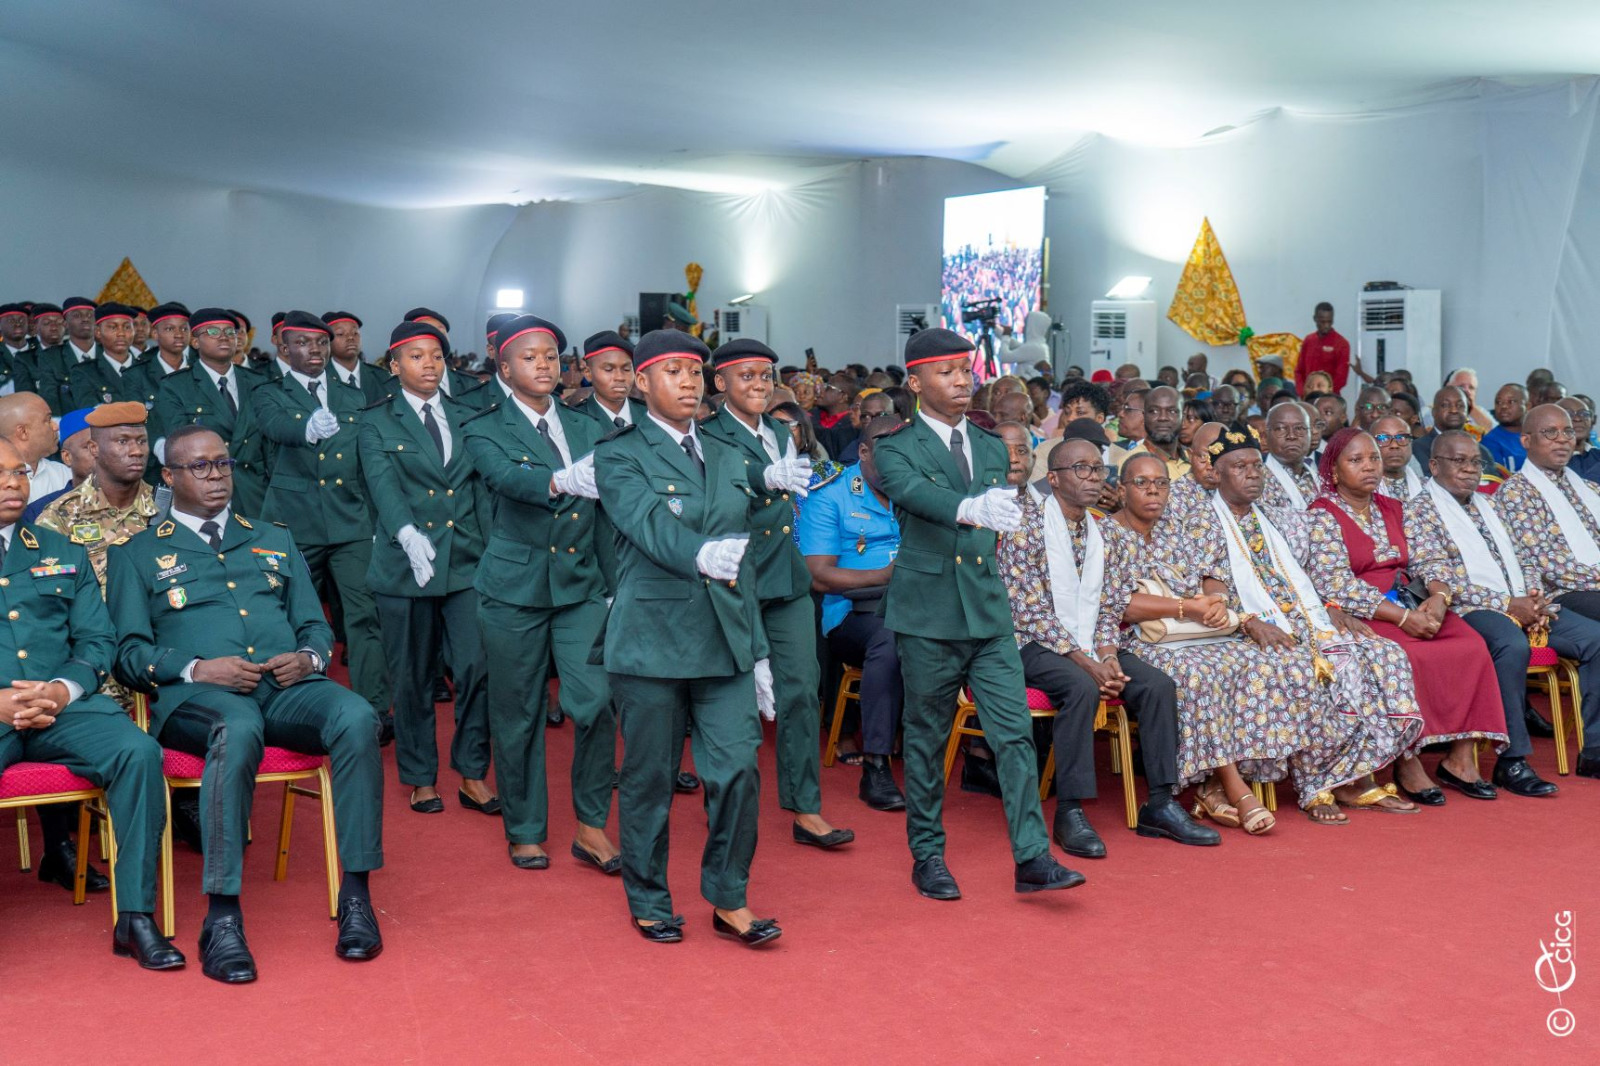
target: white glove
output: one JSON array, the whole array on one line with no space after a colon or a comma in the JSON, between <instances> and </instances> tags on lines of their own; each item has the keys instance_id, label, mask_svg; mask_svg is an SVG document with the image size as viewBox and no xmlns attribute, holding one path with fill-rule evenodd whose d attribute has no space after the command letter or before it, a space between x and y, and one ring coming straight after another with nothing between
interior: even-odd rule
<instances>
[{"instance_id":1,"label":"white glove","mask_svg":"<svg viewBox=\"0 0 1600 1066\"><path fill-rule=\"evenodd\" d=\"M797 458L787 458L767 466L763 472L764 480L768 489L777 492L787 491L804 499L808 493L808 487L812 474L812 467L808 460Z\"/></svg>"},{"instance_id":2,"label":"white glove","mask_svg":"<svg viewBox=\"0 0 1600 1066\"><path fill-rule=\"evenodd\" d=\"M731 581L737 578L740 563L748 545L747 536L708 541L696 552L696 565L699 572L712 579L722 581Z\"/></svg>"},{"instance_id":3,"label":"white glove","mask_svg":"<svg viewBox=\"0 0 1600 1066\"><path fill-rule=\"evenodd\" d=\"M758 710L762 718L768 721L775 721L775 699L773 677L769 660L763 659L755 662L753 671L756 690Z\"/></svg>"},{"instance_id":4,"label":"white glove","mask_svg":"<svg viewBox=\"0 0 1600 1066\"><path fill-rule=\"evenodd\" d=\"M407 525L397 532L396 539L407 555L414 579L419 588L426 587L435 572L432 562L436 554L434 547L428 537L411 525Z\"/></svg>"},{"instance_id":5,"label":"white glove","mask_svg":"<svg viewBox=\"0 0 1600 1066\"><path fill-rule=\"evenodd\" d=\"M1004 533L1014 532L1022 526L1023 512L1017 498L1016 489L996 487L988 490L979 497L965 499L958 508L957 519L961 523L990 529Z\"/></svg>"},{"instance_id":6,"label":"white glove","mask_svg":"<svg viewBox=\"0 0 1600 1066\"><path fill-rule=\"evenodd\" d=\"M309 444L314 444L336 434L340 428L338 418L329 410L325 408L319 408L307 422L306 438Z\"/></svg>"},{"instance_id":7,"label":"white glove","mask_svg":"<svg viewBox=\"0 0 1600 1066\"><path fill-rule=\"evenodd\" d=\"M599 499L594 470L594 455L592 452L574 461L567 467L555 472L552 478L555 487L564 494L594 499Z\"/></svg>"}]
</instances>

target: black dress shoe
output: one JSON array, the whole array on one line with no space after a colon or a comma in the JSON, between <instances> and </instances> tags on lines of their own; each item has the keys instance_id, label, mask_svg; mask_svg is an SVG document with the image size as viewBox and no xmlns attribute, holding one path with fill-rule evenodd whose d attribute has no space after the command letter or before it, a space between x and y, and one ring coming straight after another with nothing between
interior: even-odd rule
<instances>
[{"instance_id":1,"label":"black dress shoe","mask_svg":"<svg viewBox=\"0 0 1600 1066\"><path fill-rule=\"evenodd\" d=\"M336 945L336 956L353 961L366 961L374 958L382 952L383 947L381 935L369 900L358 896L347 896L340 899L338 905L338 935Z\"/></svg>"},{"instance_id":2,"label":"black dress shoe","mask_svg":"<svg viewBox=\"0 0 1600 1066\"><path fill-rule=\"evenodd\" d=\"M961 785L962 791L984 794L1001 797L1002 793L996 772L994 760L975 757L969 751L963 758Z\"/></svg>"},{"instance_id":3,"label":"black dress shoe","mask_svg":"<svg viewBox=\"0 0 1600 1066\"><path fill-rule=\"evenodd\" d=\"M883 811L903 810L906 805L904 795L896 783L887 756L866 755L863 759L859 795L861 800L872 809Z\"/></svg>"},{"instance_id":4,"label":"black dress shoe","mask_svg":"<svg viewBox=\"0 0 1600 1066\"><path fill-rule=\"evenodd\" d=\"M853 830L836 828L824 834L815 834L805 829L797 823L792 823L792 832L794 841L799 844L825 849L832 849L853 842L855 838Z\"/></svg>"},{"instance_id":5,"label":"black dress shoe","mask_svg":"<svg viewBox=\"0 0 1600 1066\"><path fill-rule=\"evenodd\" d=\"M435 704L453 702L454 696L449 685L443 677L439 677L435 681L433 688L432 700Z\"/></svg>"},{"instance_id":6,"label":"black dress shoe","mask_svg":"<svg viewBox=\"0 0 1600 1066\"><path fill-rule=\"evenodd\" d=\"M491 796L488 800L481 803L475 800L462 789L458 789L458 800L463 808L493 816L502 814L502 805L497 796Z\"/></svg>"},{"instance_id":7,"label":"black dress shoe","mask_svg":"<svg viewBox=\"0 0 1600 1066\"><path fill-rule=\"evenodd\" d=\"M203 853L203 840L200 827L198 789L181 789L173 792L171 824L174 837L197 853Z\"/></svg>"},{"instance_id":8,"label":"black dress shoe","mask_svg":"<svg viewBox=\"0 0 1600 1066\"><path fill-rule=\"evenodd\" d=\"M915 861L912 872L912 880L919 893L925 897L937 900L957 900L961 898L960 890L941 856L935 856L926 859Z\"/></svg>"},{"instance_id":9,"label":"black dress shoe","mask_svg":"<svg viewBox=\"0 0 1600 1066\"><path fill-rule=\"evenodd\" d=\"M1494 800L1497 796L1497 790L1489 782L1481 780L1469 782L1450 771L1441 763L1436 770L1436 776L1442 786L1456 790L1471 798L1483 800Z\"/></svg>"},{"instance_id":10,"label":"black dress shoe","mask_svg":"<svg viewBox=\"0 0 1600 1066\"><path fill-rule=\"evenodd\" d=\"M185 966L185 958L160 931L150 914L123 912L119 916L113 935L113 953L122 957L134 957L142 968L153 970L168 970Z\"/></svg>"},{"instance_id":11,"label":"black dress shoe","mask_svg":"<svg viewBox=\"0 0 1600 1066\"><path fill-rule=\"evenodd\" d=\"M225 983L243 983L254 981L257 976L256 966L245 937L241 918L232 916L213 919L206 919L200 932L199 945L203 974L209 978Z\"/></svg>"},{"instance_id":12,"label":"black dress shoe","mask_svg":"<svg viewBox=\"0 0 1600 1066\"><path fill-rule=\"evenodd\" d=\"M1557 785L1540 777L1523 757L1502 757L1497 760L1491 775L1493 783L1500 788L1522 797L1548 797L1560 792Z\"/></svg>"},{"instance_id":13,"label":"black dress shoe","mask_svg":"<svg viewBox=\"0 0 1600 1066\"><path fill-rule=\"evenodd\" d=\"M1401 781L1397 767L1393 777L1394 783L1400 795L1404 798L1416 804L1430 806L1442 806L1447 802L1442 789L1436 787L1430 787L1414 792L1408 789Z\"/></svg>"},{"instance_id":14,"label":"black dress shoe","mask_svg":"<svg viewBox=\"0 0 1600 1066\"><path fill-rule=\"evenodd\" d=\"M619 854L603 862L574 841L571 846L571 853L576 859L608 875L619 875L622 867L622 862Z\"/></svg>"},{"instance_id":15,"label":"black dress shoe","mask_svg":"<svg viewBox=\"0 0 1600 1066\"><path fill-rule=\"evenodd\" d=\"M1553 738L1554 734L1553 724L1531 706L1525 706L1524 713L1525 724L1530 737Z\"/></svg>"},{"instance_id":16,"label":"black dress shoe","mask_svg":"<svg viewBox=\"0 0 1600 1066\"><path fill-rule=\"evenodd\" d=\"M1138 811L1136 830L1138 836L1170 839L1182 844L1197 846L1213 846L1221 844L1221 834L1215 829L1198 823L1167 793L1159 799L1149 799Z\"/></svg>"},{"instance_id":17,"label":"black dress shoe","mask_svg":"<svg viewBox=\"0 0 1600 1066\"><path fill-rule=\"evenodd\" d=\"M45 848L39 859L38 877L41 882L54 883L70 891L74 889L77 858L77 850L69 838ZM102 892L109 888L109 878L90 863L87 868L85 885L88 892Z\"/></svg>"},{"instance_id":18,"label":"black dress shoe","mask_svg":"<svg viewBox=\"0 0 1600 1066\"><path fill-rule=\"evenodd\" d=\"M508 854L513 865L519 869L532 870L544 870L550 866L550 860L548 854L533 856L519 856L511 851L512 845L508 845Z\"/></svg>"},{"instance_id":19,"label":"black dress shoe","mask_svg":"<svg viewBox=\"0 0 1600 1066\"><path fill-rule=\"evenodd\" d=\"M686 771L680 771L676 776L674 783L674 791L681 793L692 793L699 789L700 781L694 773Z\"/></svg>"},{"instance_id":20,"label":"black dress shoe","mask_svg":"<svg viewBox=\"0 0 1600 1066\"><path fill-rule=\"evenodd\" d=\"M1574 772L1577 776L1589 778L1600 778L1600 753L1592 753L1587 750L1578 755Z\"/></svg>"},{"instance_id":21,"label":"black dress shoe","mask_svg":"<svg viewBox=\"0 0 1600 1066\"><path fill-rule=\"evenodd\" d=\"M379 741L380 747L388 746L393 742L395 734L394 719L392 714L384 714L380 716Z\"/></svg>"},{"instance_id":22,"label":"black dress shoe","mask_svg":"<svg viewBox=\"0 0 1600 1066\"><path fill-rule=\"evenodd\" d=\"M683 917L675 914L671 919L657 921L649 925L641 925L630 915L630 924L646 940L655 943L678 943L684 939L682 928L684 923Z\"/></svg>"},{"instance_id":23,"label":"black dress shoe","mask_svg":"<svg viewBox=\"0 0 1600 1066\"><path fill-rule=\"evenodd\" d=\"M1106 849L1103 841L1089 823L1085 812L1078 806L1067 806L1062 801L1058 807L1053 827L1053 838L1067 853L1076 857L1094 859L1105 858Z\"/></svg>"},{"instance_id":24,"label":"black dress shoe","mask_svg":"<svg viewBox=\"0 0 1600 1066\"><path fill-rule=\"evenodd\" d=\"M442 813L445 808L441 797L437 796L419 801L413 798L409 801L410 809L419 814L433 814Z\"/></svg>"},{"instance_id":25,"label":"black dress shoe","mask_svg":"<svg viewBox=\"0 0 1600 1066\"><path fill-rule=\"evenodd\" d=\"M713 910L713 929L719 935L735 939L749 947L755 948L764 946L778 939L783 934L774 919L754 919L748 929L741 933Z\"/></svg>"},{"instance_id":26,"label":"black dress shoe","mask_svg":"<svg viewBox=\"0 0 1600 1066\"><path fill-rule=\"evenodd\" d=\"M1060 865L1048 852L1015 866L1014 888L1017 893L1032 893L1044 891L1070 889L1086 883L1086 878L1083 874Z\"/></svg>"},{"instance_id":27,"label":"black dress shoe","mask_svg":"<svg viewBox=\"0 0 1600 1066\"><path fill-rule=\"evenodd\" d=\"M565 722L566 718L563 710L557 705L546 714L546 723L548 728L558 728Z\"/></svg>"}]
</instances>

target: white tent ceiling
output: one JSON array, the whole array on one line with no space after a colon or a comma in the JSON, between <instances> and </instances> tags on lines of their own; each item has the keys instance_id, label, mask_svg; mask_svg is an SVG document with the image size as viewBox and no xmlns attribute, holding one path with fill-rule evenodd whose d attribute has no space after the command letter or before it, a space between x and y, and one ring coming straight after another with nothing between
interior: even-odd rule
<instances>
[{"instance_id":1,"label":"white tent ceiling","mask_svg":"<svg viewBox=\"0 0 1600 1066\"><path fill-rule=\"evenodd\" d=\"M971 160L1020 176L1058 155L1084 130L1155 143L1189 140L1272 107L1339 113L1425 95L1462 78L1540 79L1600 70L1600 5L1591 0L1510 4L1500 0L1348 0L1336 5L1239 0L1225 5L1159 0L1130 4L1021 0L960 4L947 0L809 0L805 3L607 0L557 4L546 0L273 0L249 5L203 0L7 0L0 12L0 112L11 154L47 152L72 167L179 174L232 187L292 191L370 204L410 206L606 198L646 184L738 192L787 183L840 159L907 154Z\"/></svg>"}]
</instances>

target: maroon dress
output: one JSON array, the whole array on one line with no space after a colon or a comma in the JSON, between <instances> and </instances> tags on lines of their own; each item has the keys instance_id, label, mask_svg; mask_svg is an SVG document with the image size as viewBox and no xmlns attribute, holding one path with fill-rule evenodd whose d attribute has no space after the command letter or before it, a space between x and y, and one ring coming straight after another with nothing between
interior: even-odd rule
<instances>
[{"instance_id":1,"label":"maroon dress","mask_svg":"<svg viewBox=\"0 0 1600 1066\"><path fill-rule=\"evenodd\" d=\"M1398 577L1403 585L1409 554L1403 528L1403 506L1399 501L1375 495L1372 501L1373 514L1382 520L1369 528L1338 500L1323 495L1311 505L1312 559L1334 563L1338 552L1327 542L1335 528L1352 572L1368 587L1344 585L1339 603L1350 614L1367 618L1375 633L1400 645L1413 666L1417 700L1424 719L1423 735L1416 746L1470 737L1494 740L1498 748L1506 747L1505 713L1492 660L1482 637L1453 612L1447 612L1444 623L1431 640L1412 637L1393 624L1372 617Z\"/></svg>"}]
</instances>

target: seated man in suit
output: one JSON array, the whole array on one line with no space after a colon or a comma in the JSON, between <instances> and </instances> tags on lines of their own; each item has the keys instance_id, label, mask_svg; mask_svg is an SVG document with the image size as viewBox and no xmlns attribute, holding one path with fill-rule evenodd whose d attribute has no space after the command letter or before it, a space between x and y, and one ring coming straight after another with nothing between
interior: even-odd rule
<instances>
[{"instance_id":1,"label":"seated man in suit","mask_svg":"<svg viewBox=\"0 0 1600 1066\"><path fill-rule=\"evenodd\" d=\"M211 905L199 937L203 973L227 984L255 980L256 969L244 932L239 901L243 856L257 770L265 744L330 756L339 857L346 872L339 892L337 954L344 959L371 960L383 947L368 893L368 872L381 867L382 770L376 713L365 700L323 676L332 638L301 555L286 528L248 519L232 510L232 463L220 435L204 426L188 425L169 433L162 475L174 494L169 518L109 551L106 595L119 633L116 674L126 684L152 693L150 731L164 746L206 758L201 790L204 884Z\"/></svg>"}]
</instances>

